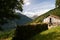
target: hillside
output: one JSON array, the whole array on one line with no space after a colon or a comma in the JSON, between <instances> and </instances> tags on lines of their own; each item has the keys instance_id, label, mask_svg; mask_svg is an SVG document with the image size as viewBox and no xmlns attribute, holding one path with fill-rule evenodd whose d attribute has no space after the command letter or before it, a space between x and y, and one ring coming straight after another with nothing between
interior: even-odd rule
<instances>
[{"instance_id":1,"label":"hillside","mask_svg":"<svg viewBox=\"0 0 60 40\"><path fill-rule=\"evenodd\" d=\"M33 22L42 22L44 18L45 18L52 14L53 15L59 16L60 18L60 8L57 8L53 9L42 15L41 15L34 20Z\"/></svg>"},{"instance_id":2,"label":"hillside","mask_svg":"<svg viewBox=\"0 0 60 40\"><path fill-rule=\"evenodd\" d=\"M49 30L44 31L31 38L30 40L60 40L60 25L59 27L53 28Z\"/></svg>"},{"instance_id":3,"label":"hillside","mask_svg":"<svg viewBox=\"0 0 60 40\"><path fill-rule=\"evenodd\" d=\"M32 21L33 20L25 15L18 13L18 14L20 17L20 19L14 21L19 25L22 25L28 23Z\"/></svg>"},{"instance_id":4,"label":"hillside","mask_svg":"<svg viewBox=\"0 0 60 40\"><path fill-rule=\"evenodd\" d=\"M17 24L19 25L23 25L33 20L25 15L18 13L18 14L20 17L20 19L16 19L12 21L8 21L10 22L5 24L1 27L6 30L7 30L15 28Z\"/></svg>"}]
</instances>

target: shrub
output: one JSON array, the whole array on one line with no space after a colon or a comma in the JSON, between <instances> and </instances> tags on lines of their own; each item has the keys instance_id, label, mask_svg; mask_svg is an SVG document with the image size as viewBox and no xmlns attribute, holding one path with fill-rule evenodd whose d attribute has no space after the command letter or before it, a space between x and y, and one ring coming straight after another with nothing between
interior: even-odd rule
<instances>
[{"instance_id":1,"label":"shrub","mask_svg":"<svg viewBox=\"0 0 60 40\"><path fill-rule=\"evenodd\" d=\"M30 40L28 39L39 33L48 29L48 25L46 24L37 24L35 25L27 25L17 26L16 30L15 35L12 40Z\"/></svg>"}]
</instances>

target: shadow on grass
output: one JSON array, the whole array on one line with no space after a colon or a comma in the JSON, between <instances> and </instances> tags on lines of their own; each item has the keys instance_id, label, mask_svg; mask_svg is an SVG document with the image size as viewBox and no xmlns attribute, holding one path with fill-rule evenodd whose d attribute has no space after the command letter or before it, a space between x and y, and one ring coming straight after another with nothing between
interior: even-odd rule
<instances>
[{"instance_id":1,"label":"shadow on grass","mask_svg":"<svg viewBox=\"0 0 60 40\"><path fill-rule=\"evenodd\" d=\"M39 34L30 39L31 40L60 40L60 33L54 32L46 34Z\"/></svg>"}]
</instances>

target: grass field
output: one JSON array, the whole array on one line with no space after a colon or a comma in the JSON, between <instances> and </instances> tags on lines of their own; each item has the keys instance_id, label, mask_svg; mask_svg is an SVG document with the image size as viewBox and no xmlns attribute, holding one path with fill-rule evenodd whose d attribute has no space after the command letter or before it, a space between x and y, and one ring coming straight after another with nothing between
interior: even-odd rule
<instances>
[{"instance_id":1,"label":"grass field","mask_svg":"<svg viewBox=\"0 0 60 40\"><path fill-rule=\"evenodd\" d=\"M15 30L16 29L11 29L13 30L5 31L0 32L0 40L11 40L14 34Z\"/></svg>"},{"instance_id":2,"label":"grass field","mask_svg":"<svg viewBox=\"0 0 60 40\"><path fill-rule=\"evenodd\" d=\"M60 26L58 26L58 27L47 30L40 33L30 39L31 40L60 40Z\"/></svg>"}]
</instances>

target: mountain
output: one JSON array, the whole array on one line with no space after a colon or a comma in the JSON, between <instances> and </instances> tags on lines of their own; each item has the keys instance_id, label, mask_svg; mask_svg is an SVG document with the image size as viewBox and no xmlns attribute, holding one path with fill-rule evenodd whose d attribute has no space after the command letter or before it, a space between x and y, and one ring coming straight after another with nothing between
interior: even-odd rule
<instances>
[{"instance_id":1,"label":"mountain","mask_svg":"<svg viewBox=\"0 0 60 40\"><path fill-rule=\"evenodd\" d=\"M28 23L32 21L33 20L25 15L19 13L17 14L21 17L19 18L21 19L15 20L18 25L22 25Z\"/></svg>"},{"instance_id":2,"label":"mountain","mask_svg":"<svg viewBox=\"0 0 60 40\"><path fill-rule=\"evenodd\" d=\"M37 18L39 16L37 15L32 16L34 17L30 17L33 19Z\"/></svg>"},{"instance_id":3,"label":"mountain","mask_svg":"<svg viewBox=\"0 0 60 40\"><path fill-rule=\"evenodd\" d=\"M35 22L42 22L43 20L44 19L50 15L55 15L60 17L60 8L55 8L41 15L32 21Z\"/></svg>"},{"instance_id":4,"label":"mountain","mask_svg":"<svg viewBox=\"0 0 60 40\"><path fill-rule=\"evenodd\" d=\"M10 22L5 24L2 26L3 29L8 30L15 28L17 25L18 24L19 25L23 25L32 21L33 20L25 15L18 13L16 14L21 17L19 18L21 19L16 19L12 21L8 21Z\"/></svg>"}]
</instances>

